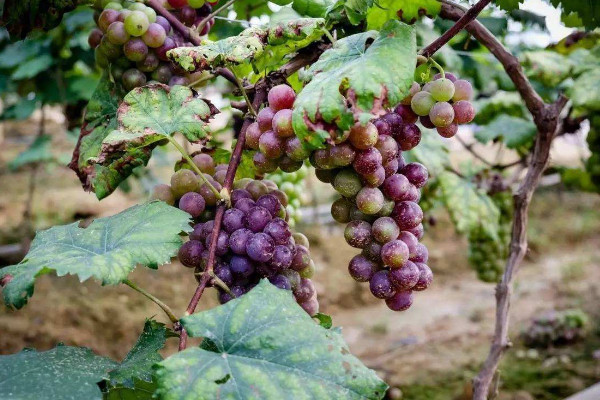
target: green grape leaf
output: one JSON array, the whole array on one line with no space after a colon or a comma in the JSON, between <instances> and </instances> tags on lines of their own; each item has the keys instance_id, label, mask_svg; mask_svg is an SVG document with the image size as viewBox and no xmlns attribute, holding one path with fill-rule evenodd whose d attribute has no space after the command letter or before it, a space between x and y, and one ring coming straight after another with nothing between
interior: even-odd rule
<instances>
[{"instance_id":1,"label":"green grape leaf","mask_svg":"<svg viewBox=\"0 0 600 400\"><path fill-rule=\"evenodd\" d=\"M153 268L169 262L170 258L176 254L182 243L180 233L190 231L189 214L159 201L154 201L129 208L113 216L96 219L86 228L80 228L77 222L68 225L58 226L37 233L25 258L21 263L0 269L0 278L12 274L12 280L3 288L2 293L6 304L15 308L22 308L33 294L35 280L38 276L55 271L58 276L77 275L81 282L93 277L101 281L103 285L115 285L121 282L140 264Z\"/></svg>"},{"instance_id":2,"label":"green grape leaf","mask_svg":"<svg viewBox=\"0 0 600 400\"><path fill-rule=\"evenodd\" d=\"M33 30L40 30L47 31L59 25L62 18L63 14L76 8L78 4L86 2L82 0L4 0L0 5L0 26L5 26L12 36L23 38Z\"/></svg>"},{"instance_id":3,"label":"green grape leaf","mask_svg":"<svg viewBox=\"0 0 600 400\"><path fill-rule=\"evenodd\" d=\"M294 106L293 123L295 132L305 144L314 148L322 147L325 140L334 139L332 135L348 130L357 120L363 122L384 107L396 105L406 96L412 83L416 61L416 40L415 29L398 21L389 21L380 32L372 31L356 34L338 40L332 48L324 52L319 59L309 68L306 79L310 81L298 95Z\"/></svg>"},{"instance_id":4,"label":"green grape leaf","mask_svg":"<svg viewBox=\"0 0 600 400\"><path fill-rule=\"evenodd\" d=\"M338 0L328 8L328 19L335 21L340 21L343 19L347 19L352 24L357 25L366 18L367 12L377 1L372 0Z\"/></svg>"},{"instance_id":5,"label":"green grape leaf","mask_svg":"<svg viewBox=\"0 0 600 400\"><path fill-rule=\"evenodd\" d=\"M291 292L278 289L264 279L250 292L219 307L183 318L181 322L190 336L205 338L202 348L190 348L168 358L156 366L156 376L159 387L156 396L165 400L226 398L239 400L260 399L380 399L384 396L387 385L350 353L342 337L338 332L326 329L315 323L295 302Z\"/></svg>"},{"instance_id":6,"label":"green grape leaf","mask_svg":"<svg viewBox=\"0 0 600 400\"><path fill-rule=\"evenodd\" d=\"M110 372L110 384L114 386L118 385L133 389L135 380L152 383L152 366L156 363L162 361L162 356L158 353L164 346L167 338L175 335L166 328L164 324L151 320L147 320L144 326L144 330L136 343L132 349L127 355L120 365Z\"/></svg>"},{"instance_id":7,"label":"green grape leaf","mask_svg":"<svg viewBox=\"0 0 600 400\"><path fill-rule=\"evenodd\" d=\"M134 380L133 387L127 387L122 385L110 386L107 387L104 394L103 400L153 400L153 395L157 388L156 382L147 382L138 380Z\"/></svg>"},{"instance_id":8,"label":"green grape leaf","mask_svg":"<svg viewBox=\"0 0 600 400\"><path fill-rule=\"evenodd\" d=\"M28 60L18 66L14 71L10 77L14 80L19 80L33 78L41 72L47 69L55 63L51 55L47 54L43 54L39 56Z\"/></svg>"},{"instance_id":9,"label":"green grape leaf","mask_svg":"<svg viewBox=\"0 0 600 400\"><path fill-rule=\"evenodd\" d=\"M585 115L591 111L600 111L600 94L598 87L600 80L600 69L596 68L597 69L592 69L584 73L576 79L568 91L568 95L573 104L574 112L574 116Z\"/></svg>"},{"instance_id":10,"label":"green grape leaf","mask_svg":"<svg viewBox=\"0 0 600 400\"><path fill-rule=\"evenodd\" d=\"M17 354L0 356L0 398L8 400L37 399L84 399L89 400L102 399L102 393L97 383L108 377L108 371L116 365L114 361L94 354L90 349L60 345L50 350L41 353L31 349L25 349Z\"/></svg>"},{"instance_id":11,"label":"green grape leaf","mask_svg":"<svg viewBox=\"0 0 600 400\"><path fill-rule=\"evenodd\" d=\"M519 8L520 4L522 4L524 0L497 0L496 3L500 8L506 11L511 11L520 9Z\"/></svg>"},{"instance_id":12,"label":"green grape leaf","mask_svg":"<svg viewBox=\"0 0 600 400\"><path fill-rule=\"evenodd\" d=\"M254 16L270 15L272 12L268 5L267 1L262 2L258 2L255 0L236 0L233 4L233 8L237 15L238 19L249 20ZM292 1L287 1L288 3Z\"/></svg>"},{"instance_id":13,"label":"green grape leaf","mask_svg":"<svg viewBox=\"0 0 600 400\"><path fill-rule=\"evenodd\" d=\"M0 69L8 69L16 67L30 59L49 50L45 41L29 38L27 39L6 45L0 52Z\"/></svg>"},{"instance_id":14,"label":"green grape leaf","mask_svg":"<svg viewBox=\"0 0 600 400\"><path fill-rule=\"evenodd\" d=\"M378 0L376 6L370 8L367 14L367 25L368 29L380 29L389 19L399 19L404 22L411 24L415 22L421 17L425 15L431 18L435 17L441 9L441 2L434 0L421 0L417 1L411 0Z\"/></svg>"},{"instance_id":15,"label":"green grape leaf","mask_svg":"<svg viewBox=\"0 0 600 400\"><path fill-rule=\"evenodd\" d=\"M592 30L600 25L600 2L589 0L550 0L551 4L556 7L560 7L563 13L566 14L576 13L579 17L586 28Z\"/></svg>"},{"instance_id":16,"label":"green grape leaf","mask_svg":"<svg viewBox=\"0 0 600 400\"><path fill-rule=\"evenodd\" d=\"M487 143L492 140L500 139L508 148L515 149L530 145L535 137L537 130L534 123L525 119L507 115L499 115L488 124L480 127L475 134L475 138L482 143Z\"/></svg>"},{"instance_id":17,"label":"green grape leaf","mask_svg":"<svg viewBox=\"0 0 600 400\"><path fill-rule=\"evenodd\" d=\"M476 115L473 122L478 125L486 125L499 115L507 115L520 118L526 118L528 112L520 96L517 92L498 91L492 96L474 101L473 103L476 110Z\"/></svg>"},{"instance_id":18,"label":"green grape leaf","mask_svg":"<svg viewBox=\"0 0 600 400\"><path fill-rule=\"evenodd\" d=\"M442 200L449 213L451 219L456 229L459 233L466 234L476 229L481 229L489 235L497 235L500 213L498 208L487 194L483 190L476 187L473 183L466 179L462 178L451 172L446 171L439 174L437 178L442 194Z\"/></svg>"},{"instance_id":19,"label":"green grape leaf","mask_svg":"<svg viewBox=\"0 0 600 400\"><path fill-rule=\"evenodd\" d=\"M253 63L255 71L263 71L267 68L279 66L287 55L307 46L324 35L325 20L321 18L300 18L298 19L280 21L264 28L254 27L246 29L238 35L230 37L214 42L210 42L197 47L182 47L169 51L168 56L183 68L189 72L225 66L230 66L242 76L248 74L248 63ZM238 70L235 66L240 66Z\"/></svg>"},{"instance_id":20,"label":"green grape leaf","mask_svg":"<svg viewBox=\"0 0 600 400\"><path fill-rule=\"evenodd\" d=\"M326 17L327 11L335 2L335 0L293 0L292 8L300 14L303 15L316 18L322 18Z\"/></svg>"},{"instance_id":21,"label":"green grape leaf","mask_svg":"<svg viewBox=\"0 0 600 400\"><path fill-rule=\"evenodd\" d=\"M570 77L574 66L568 58L553 51L540 50L536 51L527 51L522 54L522 63L526 69L528 76L537 80L546 86L550 87L554 87L558 85L564 80Z\"/></svg>"},{"instance_id":22,"label":"green grape leaf","mask_svg":"<svg viewBox=\"0 0 600 400\"><path fill-rule=\"evenodd\" d=\"M34 164L53 161L54 158L51 152L51 146L52 135L44 134L35 138L31 145L24 151L18 154L16 158L11 161L8 165L11 170L16 170L26 165Z\"/></svg>"}]
</instances>

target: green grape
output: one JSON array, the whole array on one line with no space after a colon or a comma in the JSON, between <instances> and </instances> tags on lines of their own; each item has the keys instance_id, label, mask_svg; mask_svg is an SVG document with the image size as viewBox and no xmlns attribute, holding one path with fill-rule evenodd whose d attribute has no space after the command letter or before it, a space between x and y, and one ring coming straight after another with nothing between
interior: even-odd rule
<instances>
[{"instance_id":1,"label":"green grape","mask_svg":"<svg viewBox=\"0 0 600 400\"><path fill-rule=\"evenodd\" d=\"M433 99L439 102L446 102L452 99L455 92L455 88L454 83L449 79L445 78L441 78L432 82L429 91L432 95Z\"/></svg>"},{"instance_id":2,"label":"green grape","mask_svg":"<svg viewBox=\"0 0 600 400\"><path fill-rule=\"evenodd\" d=\"M411 101L411 108L416 114L420 116L424 116L428 115L430 111L435 104L436 103L434 99L430 93L425 91L417 92L413 97Z\"/></svg>"},{"instance_id":3,"label":"green grape","mask_svg":"<svg viewBox=\"0 0 600 400\"><path fill-rule=\"evenodd\" d=\"M128 33L132 36L138 37L143 35L147 30L150 23L147 16L144 12L140 11L134 11L125 18L125 27Z\"/></svg>"},{"instance_id":4,"label":"green grape","mask_svg":"<svg viewBox=\"0 0 600 400\"><path fill-rule=\"evenodd\" d=\"M352 169L344 169L336 175L333 184L334 189L344 197L353 197L361 190L363 186L360 178L356 172Z\"/></svg>"},{"instance_id":5,"label":"green grape","mask_svg":"<svg viewBox=\"0 0 600 400\"><path fill-rule=\"evenodd\" d=\"M155 22L157 18L157 15L153 8L148 7L145 7L143 10L139 10L145 13L150 23L154 23Z\"/></svg>"},{"instance_id":6,"label":"green grape","mask_svg":"<svg viewBox=\"0 0 600 400\"><path fill-rule=\"evenodd\" d=\"M147 7L142 3L135 2L129 6L128 9L132 11L142 11Z\"/></svg>"},{"instance_id":7,"label":"green grape","mask_svg":"<svg viewBox=\"0 0 600 400\"><path fill-rule=\"evenodd\" d=\"M123 9L123 7L120 3L112 1L108 3L102 8L107 9L111 9L119 11Z\"/></svg>"},{"instance_id":8,"label":"green grape","mask_svg":"<svg viewBox=\"0 0 600 400\"><path fill-rule=\"evenodd\" d=\"M206 1L204 0L188 0L188 5L193 8L196 9L200 8L204 5Z\"/></svg>"}]
</instances>

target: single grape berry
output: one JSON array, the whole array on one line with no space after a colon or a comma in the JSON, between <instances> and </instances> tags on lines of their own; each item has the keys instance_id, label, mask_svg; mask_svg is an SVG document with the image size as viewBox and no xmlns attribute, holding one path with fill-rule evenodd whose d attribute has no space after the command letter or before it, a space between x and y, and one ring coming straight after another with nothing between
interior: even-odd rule
<instances>
[{"instance_id":1,"label":"single grape berry","mask_svg":"<svg viewBox=\"0 0 600 400\"><path fill-rule=\"evenodd\" d=\"M194 268L201 265L202 253L204 250L203 244L199 241L194 240L190 240L182 245L178 253L178 257L181 263L185 266L190 268Z\"/></svg>"},{"instance_id":2,"label":"single grape berry","mask_svg":"<svg viewBox=\"0 0 600 400\"><path fill-rule=\"evenodd\" d=\"M354 170L361 175L368 174L375 172L379 167L383 165L383 160L381 154L376 148L373 147L366 150L360 151L356 153L355 159L353 163Z\"/></svg>"},{"instance_id":3,"label":"single grape berry","mask_svg":"<svg viewBox=\"0 0 600 400\"><path fill-rule=\"evenodd\" d=\"M421 272L415 263L410 261L406 261L404 265L400 268L390 270L390 277L393 287L398 290L404 290L411 289L418 283Z\"/></svg>"},{"instance_id":4,"label":"single grape berry","mask_svg":"<svg viewBox=\"0 0 600 400\"><path fill-rule=\"evenodd\" d=\"M396 107L394 111L399 115L402 117L404 123L416 123L418 119L419 118L417 114L415 114L410 105L410 100L409 102L406 106L406 104L401 104Z\"/></svg>"},{"instance_id":5,"label":"single grape berry","mask_svg":"<svg viewBox=\"0 0 600 400\"><path fill-rule=\"evenodd\" d=\"M424 234L424 228L422 224L420 224L415 227L416 228L406 229L406 230L411 233L419 240L420 240L423 238Z\"/></svg>"},{"instance_id":6,"label":"single grape berry","mask_svg":"<svg viewBox=\"0 0 600 400\"><path fill-rule=\"evenodd\" d=\"M406 199L407 194L410 189L410 182L407 177L401 174L394 174L389 177L384 181L382 189L386 197L395 201L402 201Z\"/></svg>"},{"instance_id":7,"label":"single grape berry","mask_svg":"<svg viewBox=\"0 0 600 400\"><path fill-rule=\"evenodd\" d=\"M437 102L431 109L429 115L432 123L437 127L446 127L453 123L454 117L454 110L451 104L447 102Z\"/></svg>"},{"instance_id":8,"label":"single grape berry","mask_svg":"<svg viewBox=\"0 0 600 400\"><path fill-rule=\"evenodd\" d=\"M269 107L275 112L284 109L292 109L295 99L296 95L293 89L289 86L282 84L273 87L268 93L268 97Z\"/></svg>"},{"instance_id":9,"label":"single grape berry","mask_svg":"<svg viewBox=\"0 0 600 400\"><path fill-rule=\"evenodd\" d=\"M122 80L123 85L127 90L131 90L138 87L145 85L146 81L146 76L142 72L137 69L129 69L123 73Z\"/></svg>"},{"instance_id":10,"label":"single grape berry","mask_svg":"<svg viewBox=\"0 0 600 400\"><path fill-rule=\"evenodd\" d=\"M272 217L269 211L263 207L255 206L248 211L246 217L246 228L247 228L254 232L261 232L267 224L271 221Z\"/></svg>"},{"instance_id":11,"label":"single grape berry","mask_svg":"<svg viewBox=\"0 0 600 400\"><path fill-rule=\"evenodd\" d=\"M336 222L342 223L346 223L350 222L350 212L352 208L352 203L345 198L341 197L333 202L331 206L331 214L333 218Z\"/></svg>"},{"instance_id":12,"label":"single grape berry","mask_svg":"<svg viewBox=\"0 0 600 400\"><path fill-rule=\"evenodd\" d=\"M454 122L458 124L466 124L470 122L474 119L475 113L474 107L471 102L464 100L459 100L452 105L454 110L455 116Z\"/></svg>"},{"instance_id":13,"label":"single grape berry","mask_svg":"<svg viewBox=\"0 0 600 400\"><path fill-rule=\"evenodd\" d=\"M170 205L174 205L175 201L175 197L172 192L170 186L165 184L159 184L154 187L151 197L152 200L159 200L164 202Z\"/></svg>"},{"instance_id":14,"label":"single grape berry","mask_svg":"<svg viewBox=\"0 0 600 400\"><path fill-rule=\"evenodd\" d=\"M310 279L305 278L301 278L300 283L296 289L293 293L298 302L304 302L310 299L315 295L316 291L314 285Z\"/></svg>"},{"instance_id":15,"label":"single grape berry","mask_svg":"<svg viewBox=\"0 0 600 400\"><path fill-rule=\"evenodd\" d=\"M412 233L408 231L401 231L399 235L398 234L397 239L403 241L408 247L409 251L409 255L410 257L414 257L416 253L417 249L417 245L419 244L417 237Z\"/></svg>"},{"instance_id":16,"label":"single grape berry","mask_svg":"<svg viewBox=\"0 0 600 400\"><path fill-rule=\"evenodd\" d=\"M249 240L252 236L253 232L246 228L242 228L235 231L231 233L229 237L228 242L230 248L233 253L242 255L246 255L246 246Z\"/></svg>"},{"instance_id":17,"label":"single grape berry","mask_svg":"<svg viewBox=\"0 0 600 400\"><path fill-rule=\"evenodd\" d=\"M455 122L445 127L440 127L436 128L437 131L439 135L445 138L450 138L454 136L458 131L458 126Z\"/></svg>"},{"instance_id":18,"label":"single grape berry","mask_svg":"<svg viewBox=\"0 0 600 400\"><path fill-rule=\"evenodd\" d=\"M191 171L186 169L181 169L173 174L171 178L171 189L175 197L179 198L185 194L189 192L195 192L198 188L198 181L195 174Z\"/></svg>"},{"instance_id":19,"label":"single grape berry","mask_svg":"<svg viewBox=\"0 0 600 400\"><path fill-rule=\"evenodd\" d=\"M99 28L104 32L106 32L111 24L117 21L120 13L116 10L112 9L105 9L100 15L97 23Z\"/></svg>"},{"instance_id":20,"label":"single grape berry","mask_svg":"<svg viewBox=\"0 0 600 400\"><path fill-rule=\"evenodd\" d=\"M380 243L384 244L391 241L396 239L400 233L400 230L395 222L392 218L388 217L381 217L374 221L372 225L372 237Z\"/></svg>"},{"instance_id":21,"label":"single grape berry","mask_svg":"<svg viewBox=\"0 0 600 400\"><path fill-rule=\"evenodd\" d=\"M381 118L379 118L375 120L374 119L373 123L377 130L379 135L391 135L392 133L391 127L388 122Z\"/></svg>"},{"instance_id":22,"label":"single grape berry","mask_svg":"<svg viewBox=\"0 0 600 400\"><path fill-rule=\"evenodd\" d=\"M472 86L469 81L461 79L454 82L455 90L452 100L455 102L462 100L469 100L472 98L473 92Z\"/></svg>"},{"instance_id":23,"label":"single grape berry","mask_svg":"<svg viewBox=\"0 0 600 400\"><path fill-rule=\"evenodd\" d=\"M383 166L379 166L374 172L367 174L363 174L362 177L366 185L370 187L375 188L380 186L384 183L386 176L385 170Z\"/></svg>"},{"instance_id":24,"label":"single grape berry","mask_svg":"<svg viewBox=\"0 0 600 400\"><path fill-rule=\"evenodd\" d=\"M386 305L393 311L404 311L408 309L412 304L413 300L413 296L412 291L408 290L400 291L395 293L391 298L386 299Z\"/></svg>"},{"instance_id":25,"label":"single grape berry","mask_svg":"<svg viewBox=\"0 0 600 400\"><path fill-rule=\"evenodd\" d=\"M190 214L193 218L197 218L201 215L205 208L205 201L203 197L199 193L193 192L189 192L184 194L181 198L179 202L179 208L184 211Z\"/></svg>"},{"instance_id":26,"label":"single grape berry","mask_svg":"<svg viewBox=\"0 0 600 400\"><path fill-rule=\"evenodd\" d=\"M282 109L275 114L272 120L272 124L273 130L279 137L285 138L294 135L294 131L292 125L292 109Z\"/></svg>"},{"instance_id":27,"label":"single grape berry","mask_svg":"<svg viewBox=\"0 0 600 400\"><path fill-rule=\"evenodd\" d=\"M446 78L441 78L431 82L430 91L431 94L434 99L439 102L446 102L451 100L453 96L455 91L455 87L452 81Z\"/></svg>"},{"instance_id":28,"label":"single grape berry","mask_svg":"<svg viewBox=\"0 0 600 400\"><path fill-rule=\"evenodd\" d=\"M428 260L428 250L426 246L421 243L420 243L416 246L415 250L415 254L411 257L411 261L415 262L416 263L426 263Z\"/></svg>"},{"instance_id":29,"label":"single grape berry","mask_svg":"<svg viewBox=\"0 0 600 400\"><path fill-rule=\"evenodd\" d=\"M432 123L430 117L429 119L429 115L425 115L427 116L423 116L419 117L419 120L423 127L430 129L432 129L436 128L434 124Z\"/></svg>"},{"instance_id":30,"label":"single grape berry","mask_svg":"<svg viewBox=\"0 0 600 400\"><path fill-rule=\"evenodd\" d=\"M306 159L310 154L304 147L301 142L299 138L295 136L290 137L292 138L287 139L284 146L286 155L293 160L298 161L302 161Z\"/></svg>"},{"instance_id":31,"label":"single grape berry","mask_svg":"<svg viewBox=\"0 0 600 400\"><path fill-rule=\"evenodd\" d=\"M160 62L160 61L157 56L153 53L149 53L145 58L145 59L137 63L136 65L139 70L143 72L149 73L154 71L159 66Z\"/></svg>"},{"instance_id":32,"label":"single grape berry","mask_svg":"<svg viewBox=\"0 0 600 400\"><path fill-rule=\"evenodd\" d=\"M364 187L357 193L356 200L356 205L359 210L364 213L368 215L372 215L376 214L380 211L383 206L385 200L382 192L378 188L368 187Z\"/></svg>"},{"instance_id":33,"label":"single grape berry","mask_svg":"<svg viewBox=\"0 0 600 400\"><path fill-rule=\"evenodd\" d=\"M353 247L361 249L367 245L371 239L371 226L368 222L359 220L352 220L346 227L344 232L344 236L348 244Z\"/></svg>"},{"instance_id":34,"label":"single grape berry","mask_svg":"<svg viewBox=\"0 0 600 400\"><path fill-rule=\"evenodd\" d=\"M257 118L257 122L262 133L263 132L273 129L272 128L272 121L274 117L275 113L272 108L268 107L266 107L259 111Z\"/></svg>"},{"instance_id":35,"label":"single grape berry","mask_svg":"<svg viewBox=\"0 0 600 400\"><path fill-rule=\"evenodd\" d=\"M155 48L162 46L165 41L167 35L165 30L160 24L156 23L151 23L146 32L142 36L143 41L145 42L148 47Z\"/></svg>"},{"instance_id":36,"label":"single grape berry","mask_svg":"<svg viewBox=\"0 0 600 400\"><path fill-rule=\"evenodd\" d=\"M269 235L265 233L259 232L250 237L247 243L246 248L246 252L249 257L254 260L260 262L267 262L272 258L275 246L273 239Z\"/></svg>"},{"instance_id":37,"label":"single grape berry","mask_svg":"<svg viewBox=\"0 0 600 400\"><path fill-rule=\"evenodd\" d=\"M385 164L391 160L396 158L399 150L398 144L394 138L388 135L380 135L375 145L375 147L380 153L382 157L382 163Z\"/></svg>"},{"instance_id":38,"label":"single grape berry","mask_svg":"<svg viewBox=\"0 0 600 400\"><path fill-rule=\"evenodd\" d=\"M373 146L377 143L378 137L378 133L377 128L373 124L369 122L364 126L357 124L353 126L350 130L349 139L350 143L356 148L360 150L365 150Z\"/></svg>"},{"instance_id":39,"label":"single grape berry","mask_svg":"<svg viewBox=\"0 0 600 400\"><path fill-rule=\"evenodd\" d=\"M437 103L436 102L430 93L425 91L421 91L413 96L411 103L411 107L414 113L420 116L428 115L433 106Z\"/></svg>"},{"instance_id":40,"label":"single grape berry","mask_svg":"<svg viewBox=\"0 0 600 400\"><path fill-rule=\"evenodd\" d=\"M137 38L133 38L125 43L123 50L124 54L128 59L132 61L137 62L141 61L145 59L148 53L148 48L146 44L141 39Z\"/></svg>"},{"instance_id":41,"label":"single grape berry","mask_svg":"<svg viewBox=\"0 0 600 400\"><path fill-rule=\"evenodd\" d=\"M363 186L361 182L360 177L351 169L344 169L337 174L333 182L333 186L336 191L345 197L353 197L361 190Z\"/></svg>"},{"instance_id":42,"label":"single grape berry","mask_svg":"<svg viewBox=\"0 0 600 400\"><path fill-rule=\"evenodd\" d=\"M283 155L284 147L284 143L283 139L278 136L274 131L270 130L265 132L260 136L259 141L259 150L268 158L273 159L277 159Z\"/></svg>"},{"instance_id":43,"label":"single grape berry","mask_svg":"<svg viewBox=\"0 0 600 400\"><path fill-rule=\"evenodd\" d=\"M95 28L90 33L88 39L88 43L92 49L95 49L99 45L101 41L103 36L103 32L99 29Z\"/></svg>"},{"instance_id":44,"label":"single grape berry","mask_svg":"<svg viewBox=\"0 0 600 400\"><path fill-rule=\"evenodd\" d=\"M425 166L419 163L415 162L413 163L408 163L405 167L401 169L400 173L404 175L410 182L412 184L418 188L423 187L426 183L428 179L428 172Z\"/></svg>"},{"instance_id":45,"label":"single grape berry","mask_svg":"<svg viewBox=\"0 0 600 400\"><path fill-rule=\"evenodd\" d=\"M399 240L393 240L383 245L381 251L381 257L384 264L392 268L401 268L405 262L409 260L409 250L407 245L403 241Z\"/></svg>"},{"instance_id":46,"label":"single grape berry","mask_svg":"<svg viewBox=\"0 0 600 400\"><path fill-rule=\"evenodd\" d=\"M295 245L293 251L294 255L292 261L291 268L297 271L301 271L308 267L309 267L311 260L309 250L305 247L301 245Z\"/></svg>"},{"instance_id":47,"label":"single grape berry","mask_svg":"<svg viewBox=\"0 0 600 400\"><path fill-rule=\"evenodd\" d=\"M330 147L330 155L331 161L335 166L339 167L343 167L351 165L355 158L356 152L352 145L346 142Z\"/></svg>"},{"instance_id":48,"label":"single grape berry","mask_svg":"<svg viewBox=\"0 0 600 400\"><path fill-rule=\"evenodd\" d=\"M376 241L372 240L363 248L361 254L369 260L379 264L381 263L381 253L382 245Z\"/></svg>"},{"instance_id":49,"label":"single grape berry","mask_svg":"<svg viewBox=\"0 0 600 400\"><path fill-rule=\"evenodd\" d=\"M365 282L369 281L376 272L377 272L378 268L376 263L368 259L362 255L357 255L351 259L348 266L348 270L351 277L358 282Z\"/></svg>"},{"instance_id":50,"label":"single grape berry","mask_svg":"<svg viewBox=\"0 0 600 400\"><path fill-rule=\"evenodd\" d=\"M111 43L117 45L122 45L126 43L130 38L130 34L126 31L124 23L119 21L114 22L108 27L106 35Z\"/></svg>"},{"instance_id":51,"label":"single grape berry","mask_svg":"<svg viewBox=\"0 0 600 400\"><path fill-rule=\"evenodd\" d=\"M403 125L402 129L395 136L396 141L397 141L399 146L402 151L407 151L412 149L420 143L421 139L421 132L417 125L412 123L408 123Z\"/></svg>"},{"instance_id":52,"label":"single grape berry","mask_svg":"<svg viewBox=\"0 0 600 400\"><path fill-rule=\"evenodd\" d=\"M264 228L263 232L269 234L276 245L283 245L289 242L291 236L291 232L289 226L287 222L280 218L275 218L268 223Z\"/></svg>"},{"instance_id":53,"label":"single grape berry","mask_svg":"<svg viewBox=\"0 0 600 400\"><path fill-rule=\"evenodd\" d=\"M391 216L396 222L401 230L408 230L417 226L420 224L423 218L423 213L421 209L417 203L409 201L403 201L396 204L394 208L393 212Z\"/></svg>"},{"instance_id":54,"label":"single grape berry","mask_svg":"<svg viewBox=\"0 0 600 400\"><path fill-rule=\"evenodd\" d=\"M394 293L394 290L390 279L390 275L389 271L383 270L375 273L373 275L369 281L369 284L371 292L376 298L384 299L392 297Z\"/></svg>"},{"instance_id":55,"label":"single grape berry","mask_svg":"<svg viewBox=\"0 0 600 400\"><path fill-rule=\"evenodd\" d=\"M423 263L416 263L417 266L420 272L419 278L417 283L413 288L413 290L420 291L427 289L431 284L433 280L433 273L427 265Z\"/></svg>"},{"instance_id":56,"label":"single grape berry","mask_svg":"<svg viewBox=\"0 0 600 400\"><path fill-rule=\"evenodd\" d=\"M150 23L147 16L144 12L140 11L134 11L126 17L124 21L127 32L132 36L138 37L143 35L148 29Z\"/></svg>"}]
</instances>

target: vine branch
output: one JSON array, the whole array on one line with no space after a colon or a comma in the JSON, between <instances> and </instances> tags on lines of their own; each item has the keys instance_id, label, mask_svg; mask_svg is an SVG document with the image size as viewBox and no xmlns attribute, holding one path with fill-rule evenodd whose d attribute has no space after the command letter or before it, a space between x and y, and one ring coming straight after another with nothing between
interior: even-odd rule
<instances>
[{"instance_id":1,"label":"vine branch","mask_svg":"<svg viewBox=\"0 0 600 400\"><path fill-rule=\"evenodd\" d=\"M156 11L160 15L167 19L171 26L182 34L184 38L193 44L197 46L201 45L201 41L200 37L196 31L184 25L181 21L165 8L164 8L159 0L145 0L146 5L150 7Z\"/></svg>"},{"instance_id":2,"label":"vine branch","mask_svg":"<svg viewBox=\"0 0 600 400\"><path fill-rule=\"evenodd\" d=\"M525 75L517 58L512 54L478 21L473 20L462 26L494 55L503 66L532 115L538 131L535 139L533 153L528 165L526 176L521 182L514 196L514 212L510 250L504 273L496 288L496 304L495 327L491 346L487 357L480 371L474 379L474 389L473 400L486 400L502 355L511 345L508 335L510 302L513 286L513 281L527 251L527 236L528 210L534 192L548 163L552 141L560 128L559 117L568 100L562 93L554 103L546 104L534 89ZM459 22L464 19L470 10L465 12L462 7L448 0L442 0L441 17Z\"/></svg>"}]
</instances>

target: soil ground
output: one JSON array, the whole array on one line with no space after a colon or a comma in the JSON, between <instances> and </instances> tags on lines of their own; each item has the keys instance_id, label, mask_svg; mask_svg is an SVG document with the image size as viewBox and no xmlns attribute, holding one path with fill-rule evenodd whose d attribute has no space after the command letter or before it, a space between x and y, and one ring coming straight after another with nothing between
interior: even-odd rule
<instances>
[{"instance_id":1,"label":"soil ground","mask_svg":"<svg viewBox=\"0 0 600 400\"><path fill-rule=\"evenodd\" d=\"M356 251L345 244L341 228L327 225L303 225L297 228L310 236L312 253L317 266L316 280L322 312L332 315L335 325L343 327L343 334L354 354L379 373L393 387L388 396L398 399L433 400L469 398L469 382L487 353L494 319L494 286L477 280L466 259L466 241L455 234L445 213L436 212L436 226L428 228L426 238L436 282L429 290L417 294L412 309L400 314L389 311L382 302L373 298L365 285L354 284L345 268ZM600 346L599 326L600 310L600 196L572 192L542 189L532 205L529 252L516 281L511 318L513 347L501 367L501 399L562 399L600 380L600 362L592 356ZM101 354L121 360L134 343L147 316L167 322L156 306L126 287L103 287L91 280L80 285L75 277L58 278L48 275L37 280L34 296L25 308L16 312L0 308L0 354L14 353L25 347L48 349L60 342L89 347ZM102 202L82 191L73 173L63 167L54 167L38 172L37 194L34 201L34 227L42 228L83 217L111 215L135 203L143 196L138 184L128 195L121 190ZM584 342L564 348L536 351L525 349L519 339L519 333L533 317L546 309L581 308L591 315L587 338ZM29 172L8 173L5 163L27 145L11 129L24 129L22 124L17 127L7 126L4 142L0 142L0 244L21 240L19 227L26 198ZM190 271L176 262L156 271L138 267L131 280L167 302L178 314L185 309L196 283ZM217 304L213 294L209 293L201 302L201 310ZM67 140L57 136L58 147L70 147ZM157 177L165 179L169 174L158 169ZM175 350L174 342L163 353L168 354Z\"/></svg>"}]
</instances>

